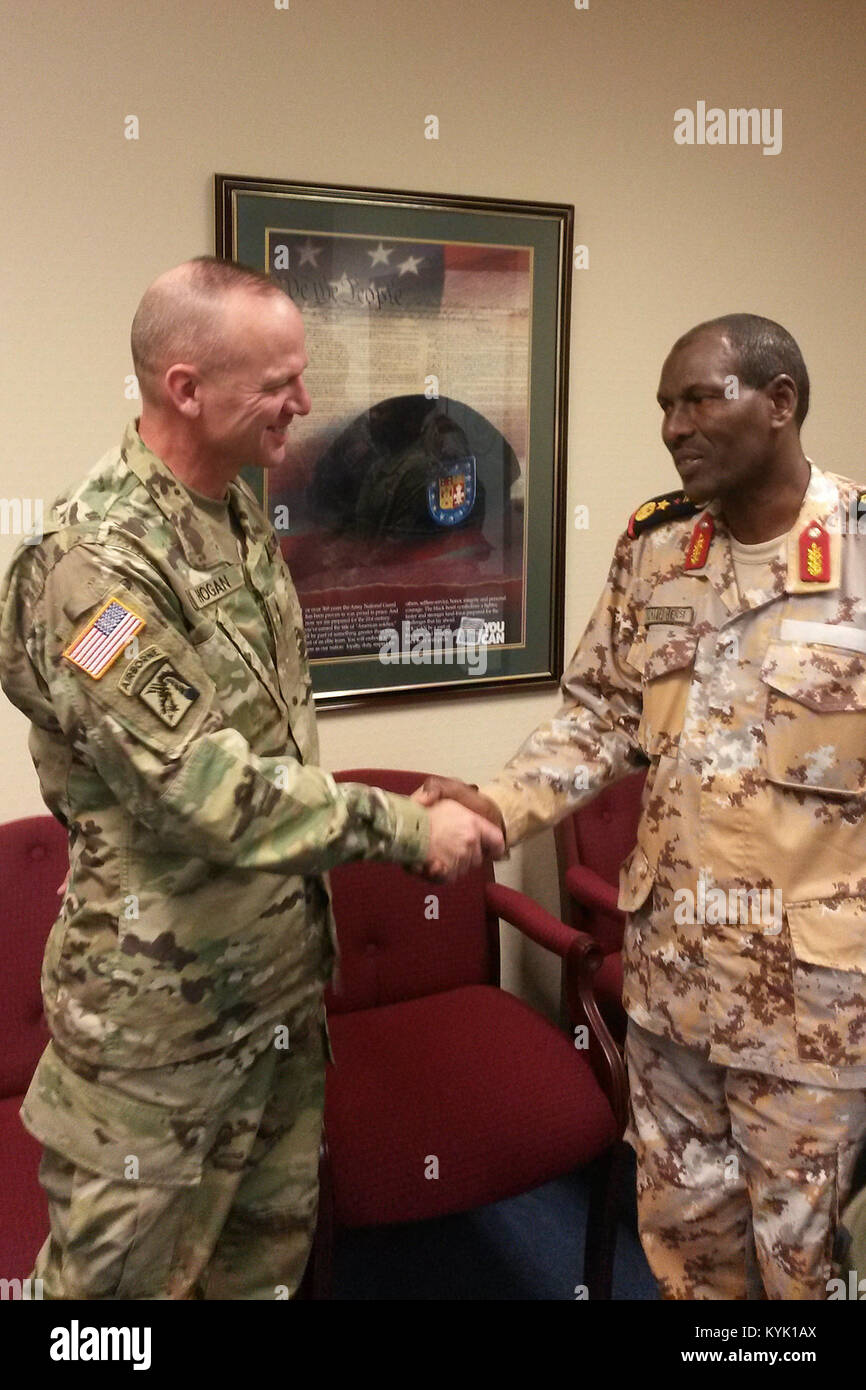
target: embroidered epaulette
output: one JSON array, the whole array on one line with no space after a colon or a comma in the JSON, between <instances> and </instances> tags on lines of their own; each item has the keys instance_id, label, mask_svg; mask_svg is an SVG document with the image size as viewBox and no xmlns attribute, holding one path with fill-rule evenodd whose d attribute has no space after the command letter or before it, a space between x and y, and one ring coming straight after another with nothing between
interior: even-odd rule
<instances>
[{"instance_id":1,"label":"embroidered epaulette","mask_svg":"<svg viewBox=\"0 0 866 1390\"><path fill-rule=\"evenodd\" d=\"M627 528L629 537L633 539L648 530L670 520L693 515L702 509L700 505L691 501L683 491L673 491L648 500L636 509L631 517Z\"/></svg>"}]
</instances>

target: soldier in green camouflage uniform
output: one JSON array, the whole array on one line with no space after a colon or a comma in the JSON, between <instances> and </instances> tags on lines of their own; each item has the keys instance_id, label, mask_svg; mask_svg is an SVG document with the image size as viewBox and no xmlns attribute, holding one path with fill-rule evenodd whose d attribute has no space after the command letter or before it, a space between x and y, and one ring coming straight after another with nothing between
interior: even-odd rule
<instances>
[{"instance_id":1,"label":"soldier in green camouflage uniform","mask_svg":"<svg viewBox=\"0 0 866 1390\"><path fill-rule=\"evenodd\" d=\"M825 1299L831 1272L834 1229L866 1128L866 548L859 487L811 466L798 445L809 385L797 346L777 324L736 316L695 329L675 346L662 373L663 434L690 494L668 494L639 508L618 544L605 589L562 682L564 705L533 733L495 781L464 800L503 825L510 845L551 825L639 766L648 766L636 847L621 872L619 906L630 914L623 946L632 1113L628 1136L636 1149L642 1243L666 1298L746 1298L749 1243L754 1240L764 1289L771 1299ZM459 784L434 780L421 799L459 794Z\"/></svg>"},{"instance_id":2,"label":"soldier in green camouflage uniform","mask_svg":"<svg viewBox=\"0 0 866 1390\"><path fill-rule=\"evenodd\" d=\"M41 983L51 1040L21 1110L26 1127L45 1145L41 1176L50 1201L51 1233L35 1266L48 1298L271 1298L292 1296L304 1271L316 1215L317 1175L327 1045L322 997L336 951L325 869L353 858L387 859L453 876L502 841L489 825L454 804L441 824L410 800L362 785L338 785L321 769L301 613L275 534L237 471L244 462L270 467L284 458L287 423L307 409L301 317L284 294L255 274L203 257L160 278L144 298L133 331L133 351L142 386L143 417L75 490L55 503L40 543L19 548L0 596L0 658L4 690L32 722L30 745L46 804L70 829L70 869L59 917L48 940Z\"/></svg>"}]
</instances>

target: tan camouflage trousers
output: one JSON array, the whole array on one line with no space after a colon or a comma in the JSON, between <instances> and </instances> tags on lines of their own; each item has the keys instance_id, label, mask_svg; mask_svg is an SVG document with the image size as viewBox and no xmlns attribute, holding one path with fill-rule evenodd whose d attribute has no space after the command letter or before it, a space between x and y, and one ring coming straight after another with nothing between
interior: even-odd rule
<instances>
[{"instance_id":1,"label":"tan camouflage trousers","mask_svg":"<svg viewBox=\"0 0 866 1390\"><path fill-rule=\"evenodd\" d=\"M241 1072L229 1071L225 1058L197 1061L148 1073L109 1074L135 1100L192 1108L219 1106L215 1140L202 1162L200 1181L193 1185L155 1185L94 1173L46 1147L39 1176L49 1198L51 1233L38 1255L33 1275L43 1279L45 1299L271 1299L292 1297L300 1284L310 1252L317 1214L319 1154L324 1096L325 1043L319 1014L291 1032L290 1050L274 1047L274 1028L269 1025L239 1057Z\"/></svg>"},{"instance_id":2,"label":"tan camouflage trousers","mask_svg":"<svg viewBox=\"0 0 866 1390\"><path fill-rule=\"evenodd\" d=\"M630 1119L625 1137L636 1151L639 1228L643 1247L663 1298L680 1300L768 1298L782 1300L824 1300L833 1271L832 1254L836 1227L850 1188L854 1164L866 1129L866 1091L824 1088L711 1064L698 1052L648 1032L629 1020L626 1048L630 1086Z\"/></svg>"}]
</instances>

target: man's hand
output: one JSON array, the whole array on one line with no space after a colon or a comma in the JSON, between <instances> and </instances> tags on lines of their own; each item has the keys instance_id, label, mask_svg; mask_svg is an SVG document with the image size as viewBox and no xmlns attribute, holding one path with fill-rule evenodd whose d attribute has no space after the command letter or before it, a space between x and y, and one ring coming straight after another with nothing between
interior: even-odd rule
<instances>
[{"instance_id":1,"label":"man's hand","mask_svg":"<svg viewBox=\"0 0 866 1390\"><path fill-rule=\"evenodd\" d=\"M430 809L431 829L429 850L423 871L428 877L445 882L453 881L471 868L480 866L485 855L498 860L504 852L504 839L502 833L485 819L453 799L438 799Z\"/></svg>"},{"instance_id":2,"label":"man's hand","mask_svg":"<svg viewBox=\"0 0 866 1390\"><path fill-rule=\"evenodd\" d=\"M498 806L489 798L479 793L476 786L454 779L429 776L412 795L412 799L427 807L431 807L441 800L446 798L459 803L491 822L497 829L504 833L504 826Z\"/></svg>"}]
</instances>

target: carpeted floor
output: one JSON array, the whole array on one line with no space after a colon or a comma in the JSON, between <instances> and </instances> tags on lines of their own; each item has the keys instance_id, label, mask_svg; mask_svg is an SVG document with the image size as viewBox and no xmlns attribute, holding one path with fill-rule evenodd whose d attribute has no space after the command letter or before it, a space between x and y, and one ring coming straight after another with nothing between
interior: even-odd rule
<instances>
[{"instance_id":1,"label":"carpeted floor","mask_svg":"<svg viewBox=\"0 0 866 1390\"><path fill-rule=\"evenodd\" d=\"M424 1223L339 1232L335 1249L334 1298L348 1300L572 1300L581 1281L587 1205L586 1184L579 1173L549 1183L529 1193L466 1214ZM613 1298L651 1300L659 1296L636 1234L633 1158L621 1203Z\"/></svg>"}]
</instances>

